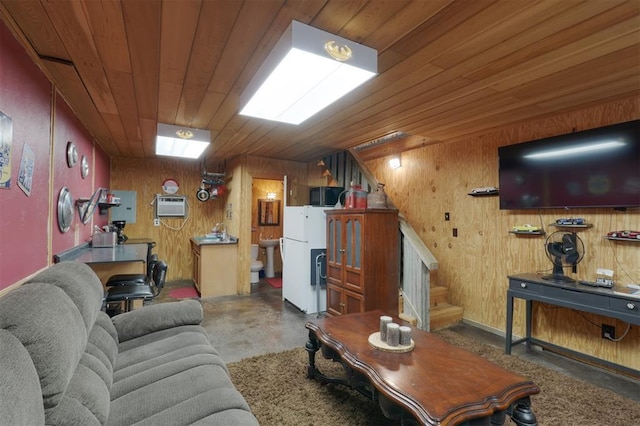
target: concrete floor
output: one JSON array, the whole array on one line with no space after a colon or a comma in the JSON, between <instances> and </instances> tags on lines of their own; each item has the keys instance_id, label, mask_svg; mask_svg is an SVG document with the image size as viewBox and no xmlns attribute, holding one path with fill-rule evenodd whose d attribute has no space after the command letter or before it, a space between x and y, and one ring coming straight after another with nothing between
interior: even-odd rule
<instances>
[{"instance_id":1,"label":"concrete floor","mask_svg":"<svg viewBox=\"0 0 640 426\"><path fill-rule=\"evenodd\" d=\"M301 347L307 342L308 334L304 324L310 319L317 318L317 314L305 314L288 302L282 300L282 291L269 286L263 279L252 285L252 293L248 295L226 296L215 298L201 299L205 317L203 325L207 330L211 342L227 363L235 362L244 358ZM540 349L527 352L524 345L518 345L512 349L512 354L573 377L613 391L640 403L640 381L595 367ZM463 335L496 347L504 348L504 338L468 324L460 323L450 328ZM167 297L167 290L156 300L160 302L173 299ZM173 286L185 283L167 283L168 290Z\"/></svg>"}]
</instances>

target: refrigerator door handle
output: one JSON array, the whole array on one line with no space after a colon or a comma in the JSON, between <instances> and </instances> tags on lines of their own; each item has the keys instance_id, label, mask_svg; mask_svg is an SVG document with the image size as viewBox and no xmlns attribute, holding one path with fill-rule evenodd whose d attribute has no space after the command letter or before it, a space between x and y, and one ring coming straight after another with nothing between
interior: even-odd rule
<instances>
[{"instance_id":1,"label":"refrigerator door handle","mask_svg":"<svg viewBox=\"0 0 640 426\"><path fill-rule=\"evenodd\" d=\"M281 257L283 264L285 261L284 244L284 237L280 237L279 240L280 251Z\"/></svg>"}]
</instances>

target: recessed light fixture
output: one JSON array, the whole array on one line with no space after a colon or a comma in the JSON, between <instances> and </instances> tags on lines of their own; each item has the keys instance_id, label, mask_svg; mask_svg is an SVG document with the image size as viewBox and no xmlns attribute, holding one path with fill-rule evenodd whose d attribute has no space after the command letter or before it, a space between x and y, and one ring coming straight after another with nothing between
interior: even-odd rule
<instances>
[{"instance_id":1,"label":"recessed light fixture","mask_svg":"<svg viewBox=\"0 0 640 426\"><path fill-rule=\"evenodd\" d=\"M294 124L299 124L373 77L377 72L377 54L376 50L293 20L241 96L241 115Z\"/></svg>"},{"instance_id":2,"label":"recessed light fixture","mask_svg":"<svg viewBox=\"0 0 640 426\"><path fill-rule=\"evenodd\" d=\"M169 156L184 158L198 158L210 143L210 131L158 123L157 127L156 148L156 155Z\"/></svg>"}]
</instances>

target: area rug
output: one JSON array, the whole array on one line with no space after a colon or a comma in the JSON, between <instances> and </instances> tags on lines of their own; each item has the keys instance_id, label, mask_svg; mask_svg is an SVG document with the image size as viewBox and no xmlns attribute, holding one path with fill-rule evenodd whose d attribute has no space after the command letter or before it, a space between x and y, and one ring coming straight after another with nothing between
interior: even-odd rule
<instances>
[{"instance_id":1,"label":"area rug","mask_svg":"<svg viewBox=\"0 0 640 426\"><path fill-rule=\"evenodd\" d=\"M168 296L175 299L184 299L195 298L199 297L197 290L192 286L188 287L181 287L173 289L168 292Z\"/></svg>"},{"instance_id":2,"label":"area rug","mask_svg":"<svg viewBox=\"0 0 640 426\"><path fill-rule=\"evenodd\" d=\"M233 382L245 398L261 425L297 426L302 424L310 426L375 425L396 425L400 423L385 419L377 405L360 394L339 385L320 385L317 381L306 379L307 352L302 348L250 358L228 365ZM624 426L640 424L640 404L613 392L567 376L518 357L505 355L500 349L481 343L448 330L443 330L435 333L450 343L464 348L508 370L532 379L541 389L541 393L531 397L533 409L540 426L579 426L593 425ZM318 355L315 362L323 373L339 375L341 371L340 366Z\"/></svg>"},{"instance_id":3,"label":"area rug","mask_svg":"<svg viewBox=\"0 0 640 426\"><path fill-rule=\"evenodd\" d=\"M281 288L282 286L282 278L280 277L275 277L273 278L265 278L265 280L271 287L276 288Z\"/></svg>"}]
</instances>

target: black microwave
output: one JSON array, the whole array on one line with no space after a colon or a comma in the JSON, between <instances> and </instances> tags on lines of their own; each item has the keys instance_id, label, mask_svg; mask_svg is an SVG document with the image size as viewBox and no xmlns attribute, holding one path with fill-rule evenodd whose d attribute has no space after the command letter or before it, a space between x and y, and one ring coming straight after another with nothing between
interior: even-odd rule
<instances>
[{"instance_id":1,"label":"black microwave","mask_svg":"<svg viewBox=\"0 0 640 426\"><path fill-rule=\"evenodd\" d=\"M330 187L325 186L321 187L314 187L310 188L309 195L309 204L315 206L334 206L338 201L340 194L345 190L341 187Z\"/></svg>"}]
</instances>

